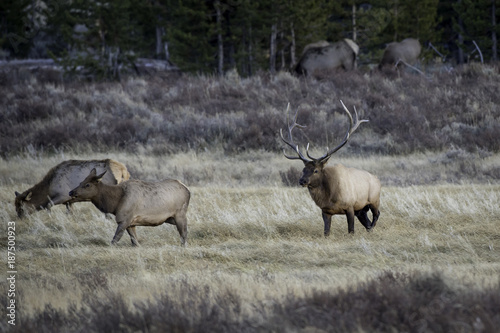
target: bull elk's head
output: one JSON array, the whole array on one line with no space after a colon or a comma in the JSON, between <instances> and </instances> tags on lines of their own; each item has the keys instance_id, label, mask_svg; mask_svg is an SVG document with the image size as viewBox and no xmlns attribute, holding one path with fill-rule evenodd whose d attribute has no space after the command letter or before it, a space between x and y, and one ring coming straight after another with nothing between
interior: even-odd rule
<instances>
[{"instance_id":1,"label":"bull elk's head","mask_svg":"<svg viewBox=\"0 0 500 333\"><path fill-rule=\"evenodd\" d=\"M368 120L360 120L358 116L356 108L354 106L354 118L341 100L340 101L350 120L349 127L341 143L332 149L327 149L327 152L322 156L318 158L312 157L309 153L309 142L306 147L306 152L307 158L303 155L299 149L299 146L293 141L292 132L295 127L303 128L306 127L297 123L298 109L293 118L293 122L291 125L288 120L288 134L289 138L288 140L284 138L282 129L280 129L280 135L282 140L296 152L297 156L289 156L284 152L285 157L292 160L299 159L304 163L305 167L304 167L302 176L299 181L300 186L313 188L319 186L318 182L322 179L321 175L324 167L331 156L333 154L343 147L348 141L351 135L358 127L362 122L368 122ZM287 105L287 115L289 115L290 104Z\"/></svg>"}]
</instances>

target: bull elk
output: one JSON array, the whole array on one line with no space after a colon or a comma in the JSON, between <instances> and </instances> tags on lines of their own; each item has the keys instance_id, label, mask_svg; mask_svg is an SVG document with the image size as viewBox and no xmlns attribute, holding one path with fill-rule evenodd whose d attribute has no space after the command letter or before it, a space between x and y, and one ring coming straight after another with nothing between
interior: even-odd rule
<instances>
[{"instance_id":1,"label":"bull elk","mask_svg":"<svg viewBox=\"0 0 500 333\"><path fill-rule=\"evenodd\" d=\"M156 182L147 182L139 180L129 180L116 185L107 185L102 180L106 172L97 175L95 167L86 178L75 188L69 192L69 196L76 202L90 200L101 212L114 214L118 225L111 244L116 244L127 230L133 246L139 246L135 229L136 226L157 226L167 222L176 226L181 238L181 245L185 247L187 236L187 221L186 214L190 199L190 192L187 187L178 180L168 179Z\"/></svg>"},{"instance_id":2,"label":"bull elk","mask_svg":"<svg viewBox=\"0 0 500 333\"><path fill-rule=\"evenodd\" d=\"M381 184L377 177L365 171L336 164L332 166L325 166L333 154L343 147L360 124L369 120L360 120L355 108L354 118L341 100L342 105L350 120L349 127L341 143L333 149L329 149L322 157L314 158L309 153L309 144L307 144L306 151L307 159L301 152L298 145L293 141L292 132L295 127L305 128L297 123L298 110L293 118L293 124L288 123L288 133L289 139L285 139L281 129L280 134L282 141L292 148L297 156L288 156L284 150L285 157L292 160L299 159L305 164L299 183L302 187L307 187L312 198L317 206L321 208L324 225L324 235L329 236L332 215L339 214L346 214L349 233L354 233L354 219L355 215L368 232L374 227L380 215L379 207ZM373 222L369 219L367 213L371 209ZM289 104L286 112L289 113Z\"/></svg>"}]
</instances>

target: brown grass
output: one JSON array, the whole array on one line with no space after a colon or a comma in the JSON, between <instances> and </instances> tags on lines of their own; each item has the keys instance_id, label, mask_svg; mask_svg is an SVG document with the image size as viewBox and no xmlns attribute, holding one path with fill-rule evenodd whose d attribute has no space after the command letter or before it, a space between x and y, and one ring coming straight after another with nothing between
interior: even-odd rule
<instances>
[{"instance_id":1,"label":"brown grass","mask_svg":"<svg viewBox=\"0 0 500 333\"><path fill-rule=\"evenodd\" d=\"M355 235L348 235L345 217L334 217L332 235L326 239L322 236L321 215L304 188L291 188L282 186L279 172L295 164L276 154L242 154L240 159L230 160L232 173L223 184L224 175L214 170L227 163L218 152L201 154L180 154L158 157L117 153L111 156L142 170L141 176L153 179L165 177L171 170L169 165L177 165L177 174L195 174L201 169L213 167L191 189L193 194L189 214L189 247L182 249L177 231L171 225L138 229L140 248L132 248L126 235L115 248L109 245L116 225L88 203L77 204L72 214L67 214L62 206L36 213L23 220L17 220L12 202L14 190L29 185L29 176L43 173L36 166L53 165L61 156L19 156L3 163L0 191L0 215L4 221L16 220L18 281L17 301L19 305L16 331L82 331L220 331L305 331L318 330L346 332L373 331L472 331L493 332L498 325L500 255L499 210L500 186L483 184L406 186L402 187L384 186L379 224L373 232L367 233L357 222ZM356 164L368 170L388 167L390 158L342 159L345 164ZM275 178L257 182L265 172L271 172ZM6 302L6 283L2 281L0 296ZM264 160L278 164L270 170ZM8 325L3 321L0 326L4 332ZM408 158L413 163L419 160L418 156ZM6 232L0 238L6 243Z\"/></svg>"},{"instance_id":2,"label":"brown grass","mask_svg":"<svg viewBox=\"0 0 500 333\"><path fill-rule=\"evenodd\" d=\"M426 77L403 73L343 73L318 79L299 79L282 72L273 78L263 74L252 78L193 76L154 78L130 78L122 83L63 82L28 76L11 82L4 74L0 92L0 219L16 222L16 261L18 272L16 284L17 320L15 328L7 324L5 305L0 308L0 331L37 332L167 332L251 332L274 331L307 332L422 332L494 332L500 324L500 300L499 163L500 119L497 68L472 66ZM52 166L69 159L113 158L126 164L133 178L156 180L168 177L180 179L192 189L187 248L181 248L178 233L172 225L137 229L141 248L133 248L125 235L116 247L109 246L117 224L87 203L77 204L69 215L61 205L18 221L14 208L14 191L22 191L41 179ZM355 235L348 235L345 216L334 217L331 236L325 240L320 212L304 189L295 186L303 163L283 158L278 132L285 124L287 102L300 109L299 122L308 127L296 136L301 145L311 141L312 153L318 155L342 137L347 125L339 98L369 119L330 163L338 162L370 171L382 180L381 218L374 231L368 234L357 222ZM0 281L0 300L6 305L8 284ZM1 250L6 254L7 230L3 227Z\"/></svg>"}]
</instances>

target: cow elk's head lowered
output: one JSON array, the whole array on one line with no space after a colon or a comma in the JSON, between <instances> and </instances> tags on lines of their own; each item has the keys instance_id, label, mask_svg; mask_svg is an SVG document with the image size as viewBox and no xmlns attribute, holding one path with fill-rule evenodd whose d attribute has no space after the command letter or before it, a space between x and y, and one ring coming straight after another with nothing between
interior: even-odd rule
<instances>
[{"instance_id":1,"label":"cow elk's head lowered","mask_svg":"<svg viewBox=\"0 0 500 333\"><path fill-rule=\"evenodd\" d=\"M282 135L284 131L280 130L281 140L294 150L296 156L291 156L284 153L286 158L293 160L301 160L305 165L299 182L301 186L307 187L313 200L322 210L325 227L325 236L329 236L332 214L346 214L348 223L348 229L350 233L354 232L354 216L358 217L363 226L369 231L375 226L380 214L378 209L380 198L380 180L366 171L345 167L339 163L333 166L325 166L331 156L345 145L361 123L369 120L360 120L357 112L354 107L354 118L342 101L340 101L350 120L348 129L342 141L335 147L328 150L323 156L314 159L309 152L309 143L306 147L306 157L300 150L298 145L293 140L292 131L296 128L305 128L297 122L298 110L293 118L293 123L288 122L288 140ZM372 211L373 221L370 221L367 215L368 210ZM289 104L286 112L289 113Z\"/></svg>"}]
</instances>

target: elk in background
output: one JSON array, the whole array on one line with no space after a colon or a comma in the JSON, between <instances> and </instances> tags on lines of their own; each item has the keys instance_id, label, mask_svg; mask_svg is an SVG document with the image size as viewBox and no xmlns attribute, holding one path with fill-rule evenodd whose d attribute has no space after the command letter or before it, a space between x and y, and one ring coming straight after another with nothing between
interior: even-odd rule
<instances>
[{"instance_id":1,"label":"elk in background","mask_svg":"<svg viewBox=\"0 0 500 333\"><path fill-rule=\"evenodd\" d=\"M293 118L293 124L288 123L288 140L284 138L282 130L279 131L283 141L294 150L297 156L288 156L284 150L285 157L292 160L299 159L303 162L305 166L299 182L301 186L307 187L312 198L317 206L321 208L324 225L324 235L329 236L332 215L344 213L347 217L348 229L349 233L354 233L354 219L355 215L368 232L374 227L380 215L379 207L381 184L377 177L363 170L348 167L338 164L331 166L326 165L331 156L345 145L352 134L362 122L366 122L369 120L359 120L357 112L354 107L355 114L354 121L351 114L342 101L340 101L350 120L350 125L341 143L334 148L329 150L322 157L314 158L309 153L309 144L307 144L306 152L307 158L301 153L297 144L293 141L292 132L295 127L303 128L304 126L297 124L298 110ZM369 219L367 213L371 209L373 222ZM289 104L286 112L289 113Z\"/></svg>"},{"instance_id":2,"label":"elk in background","mask_svg":"<svg viewBox=\"0 0 500 333\"><path fill-rule=\"evenodd\" d=\"M397 66L402 63L410 67L418 61L418 58L421 52L421 46L418 40L413 38L408 38L398 42L393 42L388 44L385 50L382 58L378 68L381 69L386 65Z\"/></svg>"}]
</instances>

